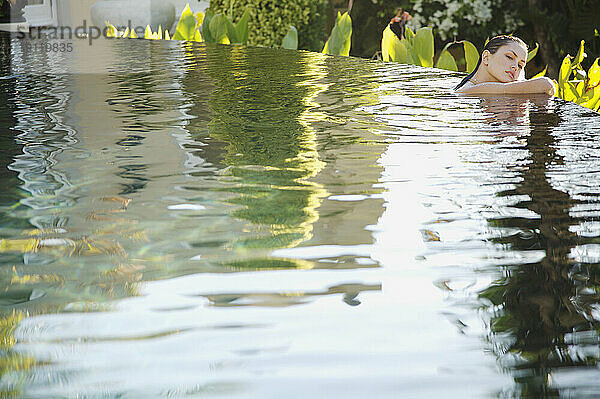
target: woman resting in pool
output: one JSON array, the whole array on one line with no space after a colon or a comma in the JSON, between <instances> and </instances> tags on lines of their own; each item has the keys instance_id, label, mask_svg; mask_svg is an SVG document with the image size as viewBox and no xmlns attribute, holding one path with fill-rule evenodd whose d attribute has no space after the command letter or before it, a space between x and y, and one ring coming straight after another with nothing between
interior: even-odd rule
<instances>
[{"instance_id":1,"label":"woman resting in pool","mask_svg":"<svg viewBox=\"0 0 600 399\"><path fill-rule=\"evenodd\" d=\"M525 80L524 68L526 63L528 51L527 46L520 38L503 35L492 38L485 46L474 71L465 77L454 89L457 93L476 94L528 94L541 93L554 96L555 88L553 83L548 77L541 77Z\"/></svg>"}]
</instances>

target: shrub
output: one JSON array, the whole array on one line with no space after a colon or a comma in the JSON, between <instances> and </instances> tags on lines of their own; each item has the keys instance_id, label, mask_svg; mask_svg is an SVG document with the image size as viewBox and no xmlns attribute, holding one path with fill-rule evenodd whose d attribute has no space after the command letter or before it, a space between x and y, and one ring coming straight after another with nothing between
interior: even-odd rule
<instances>
[{"instance_id":1,"label":"shrub","mask_svg":"<svg viewBox=\"0 0 600 399\"><path fill-rule=\"evenodd\" d=\"M323 46L325 7L325 2L320 0L210 0L210 9L216 13L223 12L236 21L242 16L243 12L247 9L250 15L248 44L257 46L276 47L280 46L291 25L295 26L298 31L298 48L314 51L320 51Z\"/></svg>"}]
</instances>

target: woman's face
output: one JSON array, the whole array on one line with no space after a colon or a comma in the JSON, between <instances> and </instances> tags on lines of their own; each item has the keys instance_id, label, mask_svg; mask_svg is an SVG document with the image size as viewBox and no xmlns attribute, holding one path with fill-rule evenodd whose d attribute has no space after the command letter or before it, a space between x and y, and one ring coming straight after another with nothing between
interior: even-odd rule
<instances>
[{"instance_id":1,"label":"woman's face","mask_svg":"<svg viewBox=\"0 0 600 399\"><path fill-rule=\"evenodd\" d=\"M502 46L493 54L486 50L482 55L482 63L486 66L488 74L499 82L505 83L514 81L519 79L525 66L527 57L527 50L522 46L517 43L509 43Z\"/></svg>"}]
</instances>

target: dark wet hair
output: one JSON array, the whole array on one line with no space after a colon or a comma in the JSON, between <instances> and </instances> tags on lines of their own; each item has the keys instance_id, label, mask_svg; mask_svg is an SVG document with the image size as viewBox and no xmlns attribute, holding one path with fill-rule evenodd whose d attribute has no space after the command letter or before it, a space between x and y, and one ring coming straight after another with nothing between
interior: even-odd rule
<instances>
[{"instance_id":1,"label":"dark wet hair","mask_svg":"<svg viewBox=\"0 0 600 399\"><path fill-rule=\"evenodd\" d=\"M488 50L492 54L496 53L500 47L510 43L516 43L522 46L527 50L527 44L517 37L513 36L505 35L499 35L501 36L496 36L491 39L487 43L479 56L479 59L477 65L474 70L463 79L453 90L457 90L465 84L474 76L478 69L481 63L483 51Z\"/></svg>"}]
</instances>

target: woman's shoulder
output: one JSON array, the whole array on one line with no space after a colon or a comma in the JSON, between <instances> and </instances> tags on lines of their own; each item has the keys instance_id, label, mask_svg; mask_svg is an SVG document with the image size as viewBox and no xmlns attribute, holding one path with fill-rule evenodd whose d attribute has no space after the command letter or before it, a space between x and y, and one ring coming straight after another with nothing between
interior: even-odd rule
<instances>
[{"instance_id":1,"label":"woman's shoulder","mask_svg":"<svg viewBox=\"0 0 600 399\"><path fill-rule=\"evenodd\" d=\"M460 92L472 87L476 86L475 85L471 80L468 80L463 84L458 88L454 90L457 92Z\"/></svg>"}]
</instances>

